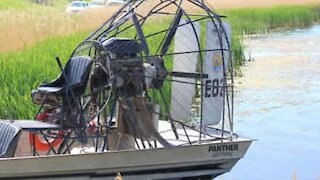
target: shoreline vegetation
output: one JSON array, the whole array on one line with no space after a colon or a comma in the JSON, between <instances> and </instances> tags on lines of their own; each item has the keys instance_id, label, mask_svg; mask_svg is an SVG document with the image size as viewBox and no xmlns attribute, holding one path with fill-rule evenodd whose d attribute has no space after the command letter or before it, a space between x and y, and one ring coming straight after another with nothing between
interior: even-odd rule
<instances>
[{"instance_id":1,"label":"shoreline vegetation","mask_svg":"<svg viewBox=\"0 0 320 180\"><path fill-rule=\"evenodd\" d=\"M235 67L238 68L246 61L243 54L244 48L242 43L244 35L261 34L268 33L272 31L284 31L292 29L303 28L309 27L316 23L320 22L320 5L310 6L296 6L279 6L264 8L261 7L257 8L252 8L234 9L222 11L222 14L226 14L231 25L233 34L232 39L232 44L233 58L235 63Z\"/></svg>"},{"instance_id":2,"label":"shoreline vegetation","mask_svg":"<svg viewBox=\"0 0 320 180\"><path fill-rule=\"evenodd\" d=\"M11 18L21 19L15 23L14 27L6 27L10 20L0 22L0 29L10 28L0 36L1 41L0 48L0 83L1 81L0 93L2 97L0 101L0 119L29 119L33 117L37 109L33 104L30 95L30 91L38 85L42 81L52 79L59 73L59 69L54 60L56 54L65 61L68 57L75 46L93 29L103 22L108 14L103 14L95 22L89 20L98 16L92 13L84 21L81 14L74 17L65 17L60 9L55 18L54 8L50 8L48 17L41 17L39 23L35 22L40 14L33 14L29 15L25 14L16 15ZM320 21L320 6L316 5L312 6L307 6L295 5L293 6L286 6L234 9L217 10L219 13L228 16L227 21L231 23L233 32L232 41L233 58L237 67L241 66L245 60L243 54L243 48L242 41L243 35L259 33L267 33L271 31L279 31L297 28L304 28ZM13 48L4 49L13 42L6 42L6 36L12 36L21 31L26 31L28 34L21 34L37 41L31 40L32 43L27 45L12 46ZM44 33L40 36L32 34L31 32L39 32L36 28L48 28L48 33ZM4 13L13 13L15 10L3 10L0 5L0 16ZM50 27L45 26L45 22L49 20L53 22ZM27 24L22 24L24 16L28 19ZM76 28L78 32L71 32L72 28ZM29 27L31 23L37 27ZM53 35L55 31L62 32ZM62 30L70 30L66 33ZM20 37L16 37L18 42ZM26 13L31 11L24 10Z\"/></svg>"}]
</instances>

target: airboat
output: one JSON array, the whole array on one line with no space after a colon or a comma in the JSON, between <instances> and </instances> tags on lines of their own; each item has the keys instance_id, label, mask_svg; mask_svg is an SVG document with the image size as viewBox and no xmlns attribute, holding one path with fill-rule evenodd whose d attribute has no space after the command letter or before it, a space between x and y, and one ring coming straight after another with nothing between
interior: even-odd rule
<instances>
[{"instance_id":1,"label":"airboat","mask_svg":"<svg viewBox=\"0 0 320 180\"><path fill-rule=\"evenodd\" d=\"M233 132L234 85L233 80L233 65L230 44L231 27L222 19L226 18L218 14L202 0L155 0L151 1L128 1L101 26L81 42L74 50L64 66L56 56L57 63L62 73L54 80L41 84L31 92L32 100L39 108L34 120L0 120L0 179L114 179L117 175L124 179L211 179L231 170L238 160L244 156L252 141ZM31 150L29 155L15 156L16 151L22 132L28 132Z\"/></svg>"}]
</instances>

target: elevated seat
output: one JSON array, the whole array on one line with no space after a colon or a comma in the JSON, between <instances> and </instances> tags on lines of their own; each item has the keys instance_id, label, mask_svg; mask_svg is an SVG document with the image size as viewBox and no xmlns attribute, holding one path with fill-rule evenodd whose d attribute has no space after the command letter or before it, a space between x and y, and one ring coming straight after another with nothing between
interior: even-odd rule
<instances>
[{"instance_id":1,"label":"elevated seat","mask_svg":"<svg viewBox=\"0 0 320 180\"><path fill-rule=\"evenodd\" d=\"M40 105L61 105L64 98L71 97L71 90L76 97L80 96L84 93L88 79L92 63L90 56L81 56L75 57L70 59L65 66L63 70L65 74L65 76L61 73L56 79L48 83L44 83L40 85L34 90L32 90L31 95L34 103Z\"/></svg>"},{"instance_id":2,"label":"elevated seat","mask_svg":"<svg viewBox=\"0 0 320 180\"><path fill-rule=\"evenodd\" d=\"M14 156L17 146L21 132L21 130L20 128L15 126L10 123L2 121L0 121L0 158L7 158L14 157Z\"/></svg>"}]
</instances>

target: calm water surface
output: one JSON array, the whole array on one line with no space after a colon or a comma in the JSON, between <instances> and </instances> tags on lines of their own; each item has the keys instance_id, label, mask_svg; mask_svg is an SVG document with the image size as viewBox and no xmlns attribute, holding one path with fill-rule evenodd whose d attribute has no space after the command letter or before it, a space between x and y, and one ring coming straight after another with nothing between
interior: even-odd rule
<instances>
[{"instance_id":1,"label":"calm water surface","mask_svg":"<svg viewBox=\"0 0 320 180\"><path fill-rule=\"evenodd\" d=\"M225 180L287 180L293 179L304 180L320 180L320 24L305 30L297 30L289 32L276 34L271 34L258 37L251 37L245 40L246 48L246 52L256 59L252 62L248 62L243 69L243 77L239 78L237 84L235 123L236 132L245 136L257 139L252 145L244 158L240 160L236 166L229 173L217 178Z\"/></svg>"}]
</instances>

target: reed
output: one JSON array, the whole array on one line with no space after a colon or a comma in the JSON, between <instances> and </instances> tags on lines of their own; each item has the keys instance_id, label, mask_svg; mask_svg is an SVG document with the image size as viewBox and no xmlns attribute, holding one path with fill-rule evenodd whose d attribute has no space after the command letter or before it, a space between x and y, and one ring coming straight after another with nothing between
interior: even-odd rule
<instances>
[{"instance_id":1,"label":"reed","mask_svg":"<svg viewBox=\"0 0 320 180\"><path fill-rule=\"evenodd\" d=\"M303 28L311 25L316 22L318 22L320 18L320 14L319 7L305 6L277 6L279 7L261 8L253 8L239 9L227 10L222 13L227 15L230 22L231 22L234 32L238 34L245 34L266 33L272 30L285 30L295 28Z\"/></svg>"},{"instance_id":2,"label":"reed","mask_svg":"<svg viewBox=\"0 0 320 180\"><path fill-rule=\"evenodd\" d=\"M54 10L45 11L48 12L47 17L36 17L41 15L35 12L31 15L26 14L15 15L13 10L3 10L0 14L7 13L6 17L13 16L17 16L12 18L16 20L17 25L8 29L3 28L3 25L10 22L0 22L0 28L5 32L0 34L0 49L9 44L2 42L9 36L13 36L16 34L22 33L20 37L11 37L17 39L17 42L9 41L11 43L17 43L19 39L28 38L36 40L43 39L42 41L34 44L28 44L31 40L19 42L23 44L16 47L24 47L16 51L8 51L0 53L0 80L1 84L0 91L1 96L0 105L0 118L16 118L21 119L33 117L36 109L31 100L30 95L30 91L38 85L41 81L53 79L59 72L59 69L55 62L54 57L58 55L65 61L74 47L88 34L89 30L97 26L108 14L104 16L98 15L90 15L84 21L82 15L67 17L62 12L57 14ZM231 24L233 28L232 44L233 54L236 66L240 66L244 60L243 56L242 35L256 33L265 33L274 30L305 27L310 25L315 22L319 21L320 13L319 9L309 6L291 6L287 7L276 7L268 8L227 10L222 13L229 16L228 20ZM35 34L37 28L44 28L45 30ZM47 25L48 18L52 18L52 25ZM27 19L28 23L24 23L18 19ZM31 21L37 27L29 27ZM74 28L81 33L72 33L71 28L74 32ZM100 20L95 20L96 16L99 16ZM24 30L27 34L23 34ZM16 45L9 45L13 47ZM105 11L100 13L106 13ZM54 34L55 36L50 38ZM169 91L164 93L170 93Z\"/></svg>"},{"instance_id":3,"label":"reed","mask_svg":"<svg viewBox=\"0 0 320 180\"><path fill-rule=\"evenodd\" d=\"M54 59L57 55L65 62L73 48L75 47L77 43L85 37L88 33L78 33L65 36L60 36L48 39L20 51L16 52L0 53L0 80L1 84L0 91L1 96L0 105L0 118L16 118L20 119L25 118L33 118L36 108L31 101L30 94L31 90L38 86L43 81L47 81L52 79L59 74L59 68Z\"/></svg>"},{"instance_id":4,"label":"reed","mask_svg":"<svg viewBox=\"0 0 320 180\"><path fill-rule=\"evenodd\" d=\"M0 52L6 52L12 50L22 49L28 45L45 39L51 36L67 35L71 33L91 30L99 25L117 9L108 7L103 8L89 9L87 12L78 14L66 14L64 6L60 5L52 7L44 7L30 3L30 7L24 10L24 6L19 9L15 6L9 6L9 9L0 9L0 14L1 18L0 23L0 27L1 31L0 36ZM21 4L27 4L26 2Z\"/></svg>"},{"instance_id":5,"label":"reed","mask_svg":"<svg viewBox=\"0 0 320 180\"><path fill-rule=\"evenodd\" d=\"M271 31L283 31L295 28L304 28L312 25L320 20L320 15L319 6L277 6L279 7L259 8L254 8L236 9L226 10L222 12L224 14L228 16L228 21L231 23L233 32L232 42L233 58L235 62L236 67L239 67L245 61L244 54L244 48L242 43L243 39L243 35L262 33L267 33Z\"/></svg>"}]
</instances>

